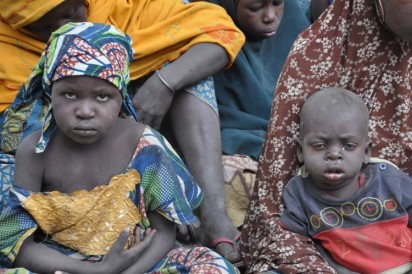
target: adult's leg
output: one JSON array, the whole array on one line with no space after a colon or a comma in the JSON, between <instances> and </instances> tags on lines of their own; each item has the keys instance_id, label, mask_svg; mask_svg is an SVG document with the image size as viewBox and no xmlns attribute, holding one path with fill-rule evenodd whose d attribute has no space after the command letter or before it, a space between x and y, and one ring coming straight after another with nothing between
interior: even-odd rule
<instances>
[{"instance_id":1,"label":"adult's leg","mask_svg":"<svg viewBox=\"0 0 412 274\"><path fill-rule=\"evenodd\" d=\"M218 117L212 108L195 96L186 92L180 92L176 94L169 113L169 116L175 139L183 155L185 162L204 193L204 200L200 208L200 217L201 223L199 236L203 244L209 244L215 239L221 237L232 239L238 234L238 230L231 222L226 212L222 163L220 130ZM220 253L227 259L232 262L237 262L241 260L240 252L233 249L233 245L224 242L218 245Z\"/></svg>"}]
</instances>

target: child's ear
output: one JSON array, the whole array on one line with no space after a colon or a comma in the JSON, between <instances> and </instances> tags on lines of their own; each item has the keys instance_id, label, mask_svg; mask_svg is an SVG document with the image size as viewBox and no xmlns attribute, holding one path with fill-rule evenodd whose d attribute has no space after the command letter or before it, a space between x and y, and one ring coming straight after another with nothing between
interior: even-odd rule
<instances>
[{"instance_id":1,"label":"child's ear","mask_svg":"<svg viewBox=\"0 0 412 274\"><path fill-rule=\"evenodd\" d=\"M296 137L295 140L297 145L297 149L296 153L298 161L300 164L304 164L302 148L302 142L300 138Z\"/></svg>"},{"instance_id":2,"label":"child's ear","mask_svg":"<svg viewBox=\"0 0 412 274\"><path fill-rule=\"evenodd\" d=\"M369 163L370 161L371 156L372 142L369 138L367 141L367 143L365 149L365 156L364 163L365 165Z\"/></svg>"}]
</instances>

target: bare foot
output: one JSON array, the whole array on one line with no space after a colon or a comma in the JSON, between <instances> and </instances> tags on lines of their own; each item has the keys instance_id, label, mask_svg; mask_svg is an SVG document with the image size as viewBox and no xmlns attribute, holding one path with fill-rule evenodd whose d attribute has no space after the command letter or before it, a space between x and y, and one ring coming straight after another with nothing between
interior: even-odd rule
<instances>
[{"instance_id":1,"label":"bare foot","mask_svg":"<svg viewBox=\"0 0 412 274\"><path fill-rule=\"evenodd\" d=\"M201 226L196 230L199 240L206 246L208 246L214 249L227 260L232 263L240 262L242 259L238 246L238 241L240 237L240 233L230 220L224 209L220 209L213 206L205 207L208 205L206 200L205 200L200 210L201 214Z\"/></svg>"}]
</instances>

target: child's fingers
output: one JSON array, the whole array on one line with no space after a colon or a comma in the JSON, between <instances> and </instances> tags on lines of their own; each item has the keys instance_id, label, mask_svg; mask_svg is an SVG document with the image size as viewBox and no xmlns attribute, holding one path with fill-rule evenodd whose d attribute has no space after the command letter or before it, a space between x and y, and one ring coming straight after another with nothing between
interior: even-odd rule
<instances>
[{"instance_id":1,"label":"child's fingers","mask_svg":"<svg viewBox=\"0 0 412 274\"><path fill-rule=\"evenodd\" d=\"M131 230L129 226L122 231L120 235L116 241L113 245L111 249L114 251L119 252L124 249L125 246L129 238L129 237Z\"/></svg>"},{"instance_id":2,"label":"child's fingers","mask_svg":"<svg viewBox=\"0 0 412 274\"><path fill-rule=\"evenodd\" d=\"M145 230L144 238L145 238L151 234L152 233L152 229L150 227Z\"/></svg>"},{"instance_id":3,"label":"child's fingers","mask_svg":"<svg viewBox=\"0 0 412 274\"><path fill-rule=\"evenodd\" d=\"M140 236L140 234L138 239L135 244L136 245L131 246L130 249L134 249L132 250L136 251L140 250L141 251L145 249L150 246L151 243L155 234L156 230L152 230L151 228L150 233L150 235L147 235L147 230L146 230L144 238L141 241Z\"/></svg>"},{"instance_id":4,"label":"child's fingers","mask_svg":"<svg viewBox=\"0 0 412 274\"><path fill-rule=\"evenodd\" d=\"M148 228L145 232L144 242L145 241L151 241L153 238L156 232L156 230L154 229Z\"/></svg>"},{"instance_id":5,"label":"child's fingers","mask_svg":"<svg viewBox=\"0 0 412 274\"><path fill-rule=\"evenodd\" d=\"M141 238L140 234L141 233L140 231L140 227L136 226L133 232L129 246L129 248L140 242L140 236Z\"/></svg>"}]
</instances>

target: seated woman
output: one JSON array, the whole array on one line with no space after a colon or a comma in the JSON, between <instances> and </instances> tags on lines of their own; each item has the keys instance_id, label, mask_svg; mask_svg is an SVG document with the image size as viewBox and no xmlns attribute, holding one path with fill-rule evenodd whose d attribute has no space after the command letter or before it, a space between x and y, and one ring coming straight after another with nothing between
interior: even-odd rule
<instances>
[{"instance_id":1,"label":"seated woman","mask_svg":"<svg viewBox=\"0 0 412 274\"><path fill-rule=\"evenodd\" d=\"M411 111L412 91L411 65L412 19L412 1L372 0L335 0L316 22L299 36L293 47L282 72L273 102L272 112L253 195L242 233L241 246L249 273L255 273L275 269L288 273L305 273L312 272L333 273L334 271L313 247L313 241L308 238L286 231L277 223L282 210L281 193L285 185L298 169L298 164L294 139L298 133L300 108L306 98L319 89L338 86L353 91L363 99L370 111L370 121L369 135L373 143L371 154L375 157L391 161L410 176L412 175L412 120Z\"/></svg>"},{"instance_id":2,"label":"seated woman","mask_svg":"<svg viewBox=\"0 0 412 274\"><path fill-rule=\"evenodd\" d=\"M216 93L220 122L225 180L227 211L234 224L238 227L242 226L245 215L257 168L257 163L263 144L270 115L271 103L278 78L291 46L296 38L305 28L309 26L309 22L301 10L296 0L261 1L247 0L209 0L212 2L224 7L236 24L245 34L247 39L231 68L214 74Z\"/></svg>"},{"instance_id":3,"label":"seated woman","mask_svg":"<svg viewBox=\"0 0 412 274\"><path fill-rule=\"evenodd\" d=\"M39 121L44 113L43 101L27 102L25 98L17 98L12 106L8 108L21 85L38 59L51 32L69 21L87 21L114 25L131 36L133 40L134 57L130 68L132 80L145 79L144 83L131 92L139 121L158 129L167 113L175 139L190 170L205 193L205 198L200 208L200 218L203 229L208 239L223 237L233 238L239 231L232 225L225 211L223 173L221 165L221 147L219 135L219 123L216 113L214 91L211 84L211 79L201 80L231 64L244 42L244 36L220 7L206 3L196 3L186 4L180 1L163 0L159 1L75 0L29 1L20 0L10 3L0 2L0 55L6 58L0 65L0 100L5 111L3 118L0 145L2 151L13 154L17 145L26 135L39 128ZM4 157L6 162L5 170L11 171L8 166L13 159ZM224 255L231 251L231 246L227 245ZM240 260L240 255L236 254L235 260Z\"/></svg>"},{"instance_id":4,"label":"seated woman","mask_svg":"<svg viewBox=\"0 0 412 274\"><path fill-rule=\"evenodd\" d=\"M2 267L23 267L37 273L51 273L60 270L70 273L139 273L180 272L238 273L238 271L220 256L207 248L199 247L191 249L175 247L175 224L192 224L196 218L191 211L201 203L202 193L196 183L181 160L162 136L148 126L138 123L126 89L129 79L129 62L133 56L130 38L112 26L86 22L66 24L53 33L42 57L19 94L37 94L47 99L50 103L42 121L43 127L23 140L17 149L15 175L8 205L0 216L2 231L0 239Z\"/></svg>"}]
</instances>

